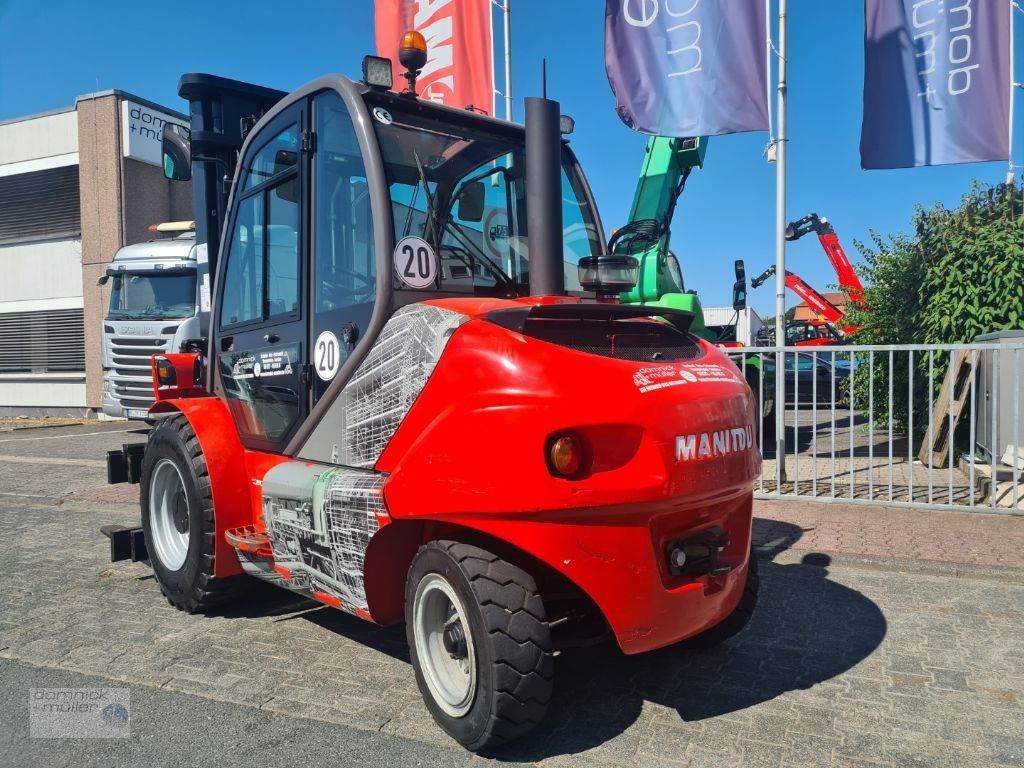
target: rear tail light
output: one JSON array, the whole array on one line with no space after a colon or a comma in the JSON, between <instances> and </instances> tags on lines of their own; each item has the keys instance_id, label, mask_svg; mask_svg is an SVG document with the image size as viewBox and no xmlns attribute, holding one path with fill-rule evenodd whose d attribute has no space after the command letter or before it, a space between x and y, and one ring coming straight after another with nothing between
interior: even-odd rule
<instances>
[{"instance_id":1,"label":"rear tail light","mask_svg":"<svg viewBox=\"0 0 1024 768\"><path fill-rule=\"evenodd\" d=\"M582 438L573 433L563 433L552 436L547 442L546 459L549 470L554 476L570 478L580 475L585 469L587 460L585 446Z\"/></svg>"}]
</instances>

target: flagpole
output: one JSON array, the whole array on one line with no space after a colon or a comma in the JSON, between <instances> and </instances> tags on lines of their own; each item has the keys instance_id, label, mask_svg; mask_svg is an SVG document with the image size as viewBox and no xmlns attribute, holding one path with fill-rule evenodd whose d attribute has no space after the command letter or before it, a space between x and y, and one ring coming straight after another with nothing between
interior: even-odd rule
<instances>
[{"instance_id":1,"label":"flagpole","mask_svg":"<svg viewBox=\"0 0 1024 768\"><path fill-rule=\"evenodd\" d=\"M1015 40L1015 18L1014 11L1020 8L1015 0L1007 0L1010 4L1009 42L1010 90L1008 131L1008 159L1007 184L1012 184L1014 180L1014 174L1015 168L1013 150L1015 98L1016 90L1019 85L1015 79L1015 54L1014 50Z\"/></svg>"},{"instance_id":2,"label":"flagpole","mask_svg":"<svg viewBox=\"0 0 1024 768\"><path fill-rule=\"evenodd\" d=\"M776 129L776 271L775 279L776 297L775 335L777 348L784 347L786 340L785 296L786 254L786 242L785 237L787 205L787 147L788 137L787 112L787 0L778 0L778 75ZM775 385L776 491L782 493L781 484L786 479L785 458L785 357L784 353L776 355Z\"/></svg>"},{"instance_id":3,"label":"flagpole","mask_svg":"<svg viewBox=\"0 0 1024 768\"><path fill-rule=\"evenodd\" d=\"M511 38L510 15L510 0L503 0L502 11L504 26L504 55L505 77L505 119L509 121L513 120L512 82L511 67Z\"/></svg>"}]
</instances>

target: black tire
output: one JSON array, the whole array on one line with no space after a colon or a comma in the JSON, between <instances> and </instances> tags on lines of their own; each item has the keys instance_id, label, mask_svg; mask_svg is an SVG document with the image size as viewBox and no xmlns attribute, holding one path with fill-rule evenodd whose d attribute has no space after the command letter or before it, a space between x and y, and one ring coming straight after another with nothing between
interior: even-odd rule
<instances>
[{"instance_id":1,"label":"black tire","mask_svg":"<svg viewBox=\"0 0 1024 768\"><path fill-rule=\"evenodd\" d=\"M149 559L158 585L172 606L189 613L203 612L222 604L235 596L243 577L220 579L214 577L215 533L213 501L206 462L194 431L183 414L161 420L150 434L143 461L140 488L143 530ZM184 487L188 510L188 547L183 565L175 569L164 563L154 543L150 494L154 468L164 459L170 460L178 470Z\"/></svg>"},{"instance_id":2,"label":"black tire","mask_svg":"<svg viewBox=\"0 0 1024 768\"><path fill-rule=\"evenodd\" d=\"M758 564L755 553L751 551L745 584L741 598L735 609L717 625L683 642L689 647L697 649L708 649L717 646L733 637L747 625L753 614L758 600L759 584Z\"/></svg>"},{"instance_id":3,"label":"black tire","mask_svg":"<svg viewBox=\"0 0 1024 768\"><path fill-rule=\"evenodd\" d=\"M533 578L523 570L476 546L450 541L433 541L420 548L410 567L406 589L407 639L419 689L432 716L448 734L472 751L486 750L522 736L542 720L548 707L553 687L553 658L551 636L544 607ZM451 585L465 609L476 658L476 688L470 709L459 717L453 717L442 709L425 679L423 665L418 656L415 633L414 602L419 584L429 574L439 574Z\"/></svg>"}]
</instances>

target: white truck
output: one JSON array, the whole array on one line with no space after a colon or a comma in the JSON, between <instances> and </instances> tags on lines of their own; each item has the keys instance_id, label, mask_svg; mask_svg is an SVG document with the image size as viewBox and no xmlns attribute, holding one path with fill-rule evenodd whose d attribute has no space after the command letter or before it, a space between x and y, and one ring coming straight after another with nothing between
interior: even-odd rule
<instances>
[{"instance_id":1,"label":"white truck","mask_svg":"<svg viewBox=\"0 0 1024 768\"><path fill-rule=\"evenodd\" d=\"M758 334L763 325L761 318L752 308L747 307L737 312L731 307L704 307L704 318L706 327L716 332L723 341L735 341L745 346L756 346Z\"/></svg>"},{"instance_id":2,"label":"white truck","mask_svg":"<svg viewBox=\"0 0 1024 768\"><path fill-rule=\"evenodd\" d=\"M101 401L103 413L109 416L143 420L154 400L150 358L154 354L183 351L189 345L201 344L208 334L209 302L209 275L205 244L197 245L194 232L187 231L174 237L125 246L119 250L98 283L111 285L108 313L103 321L102 346L102 361L104 372L104 388ZM159 231L175 231L170 225L160 225Z\"/></svg>"}]
</instances>

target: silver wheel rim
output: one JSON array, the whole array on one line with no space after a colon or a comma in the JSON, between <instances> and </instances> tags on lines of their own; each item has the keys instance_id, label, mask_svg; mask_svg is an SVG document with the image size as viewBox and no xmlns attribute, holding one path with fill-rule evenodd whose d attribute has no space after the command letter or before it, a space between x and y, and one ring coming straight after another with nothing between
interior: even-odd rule
<instances>
[{"instance_id":1,"label":"silver wheel rim","mask_svg":"<svg viewBox=\"0 0 1024 768\"><path fill-rule=\"evenodd\" d=\"M173 460L165 458L159 461L152 472L149 495L150 527L155 553L162 565L172 572L183 568L189 547L189 512L187 496L181 472Z\"/></svg>"},{"instance_id":2,"label":"silver wheel rim","mask_svg":"<svg viewBox=\"0 0 1024 768\"><path fill-rule=\"evenodd\" d=\"M434 700L445 713L455 718L464 716L472 706L476 694L477 677L474 642L465 609L450 583L440 574L430 573L421 580L415 593L413 609L413 629L417 656L424 678ZM465 640L465 651L454 656L445 645L445 631L453 629L457 623L461 627Z\"/></svg>"}]
</instances>

